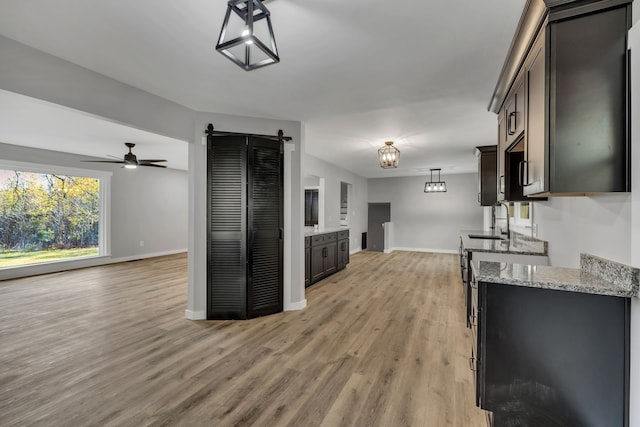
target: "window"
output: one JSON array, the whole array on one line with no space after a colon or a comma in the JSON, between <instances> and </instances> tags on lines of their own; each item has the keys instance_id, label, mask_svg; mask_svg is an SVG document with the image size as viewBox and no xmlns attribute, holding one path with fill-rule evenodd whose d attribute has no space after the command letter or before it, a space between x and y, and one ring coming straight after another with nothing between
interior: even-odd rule
<instances>
[{"instance_id":1,"label":"window","mask_svg":"<svg viewBox=\"0 0 640 427\"><path fill-rule=\"evenodd\" d=\"M107 220L110 180L111 173L107 172L13 162L0 161L0 268L8 268L50 262L68 261L74 259L107 255Z\"/></svg>"},{"instance_id":2,"label":"window","mask_svg":"<svg viewBox=\"0 0 640 427\"><path fill-rule=\"evenodd\" d=\"M532 226L532 210L533 204L529 202L509 202L509 215L511 223L515 225L515 226L530 227Z\"/></svg>"}]
</instances>

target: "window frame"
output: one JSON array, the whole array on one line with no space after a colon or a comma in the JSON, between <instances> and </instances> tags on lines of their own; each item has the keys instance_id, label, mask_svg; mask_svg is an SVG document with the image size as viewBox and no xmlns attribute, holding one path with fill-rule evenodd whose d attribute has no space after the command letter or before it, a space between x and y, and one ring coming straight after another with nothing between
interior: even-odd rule
<instances>
[{"instance_id":1,"label":"window frame","mask_svg":"<svg viewBox=\"0 0 640 427\"><path fill-rule=\"evenodd\" d=\"M73 262L83 259L95 259L101 257L107 257L111 256L111 249L110 234L111 226L110 221L111 217L110 213L111 209L111 178L114 174L109 171L97 170L47 164L34 163L0 159L0 170L12 170L22 172L41 174L55 174L60 175L85 177L98 179L100 184L99 201L99 232L98 255L79 258L71 258L60 260L29 264L1 267L0 270L23 269L45 264L61 264Z\"/></svg>"}]
</instances>

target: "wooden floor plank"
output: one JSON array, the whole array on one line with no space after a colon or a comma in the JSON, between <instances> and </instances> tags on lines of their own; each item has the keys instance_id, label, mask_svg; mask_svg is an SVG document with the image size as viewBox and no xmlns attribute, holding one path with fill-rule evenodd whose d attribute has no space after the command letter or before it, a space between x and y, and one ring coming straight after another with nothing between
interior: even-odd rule
<instances>
[{"instance_id":1,"label":"wooden floor plank","mask_svg":"<svg viewBox=\"0 0 640 427\"><path fill-rule=\"evenodd\" d=\"M245 321L190 321L183 318L187 288L186 255L182 254L0 282L0 426L46 425L155 426L460 426L485 426L484 413L474 406L473 376L468 363L471 339L464 320L463 295L455 255L406 252L388 254L364 252L352 256L347 268L307 289L307 309Z\"/></svg>"}]
</instances>

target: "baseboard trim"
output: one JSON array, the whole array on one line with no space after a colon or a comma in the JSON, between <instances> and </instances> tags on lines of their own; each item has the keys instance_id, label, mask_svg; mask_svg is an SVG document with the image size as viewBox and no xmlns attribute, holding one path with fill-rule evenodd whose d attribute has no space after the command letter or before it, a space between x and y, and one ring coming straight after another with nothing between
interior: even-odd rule
<instances>
[{"instance_id":1,"label":"baseboard trim","mask_svg":"<svg viewBox=\"0 0 640 427\"><path fill-rule=\"evenodd\" d=\"M113 263L126 262L144 259L148 258L152 258L171 255L188 252L186 248L182 249L178 249L174 250L157 252L154 253L135 255L125 257L111 258L111 260L105 264Z\"/></svg>"},{"instance_id":2,"label":"baseboard trim","mask_svg":"<svg viewBox=\"0 0 640 427\"><path fill-rule=\"evenodd\" d=\"M206 320L206 313L203 311L199 311L185 310L185 318L191 320Z\"/></svg>"},{"instance_id":3,"label":"baseboard trim","mask_svg":"<svg viewBox=\"0 0 640 427\"><path fill-rule=\"evenodd\" d=\"M286 305L284 309L284 311L297 311L306 308L307 304L307 300L303 299L302 301L293 302Z\"/></svg>"},{"instance_id":4,"label":"baseboard trim","mask_svg":"<svg viewBox=\"0 0 640 427\"><path fill-rule=\"evenodd\" d=\"M362 251L361 247L357 247L359 248L354 249L356 250L352 250L348 253L350 253L350 255L354 255L355 254Z\"/></svg>"},{"instance_id":5,"label":"baseboard trim","mask_svg":"<svg viewBox=\"0 0 640 427\"><path fill-rule=\"evenodd\" d=\"M427 248L418 248L400 247L396 247L391 250L405 251L414 252L436 253L453 254L459 254L458 250L435 249Z\"/></svg>"}]
</instances>

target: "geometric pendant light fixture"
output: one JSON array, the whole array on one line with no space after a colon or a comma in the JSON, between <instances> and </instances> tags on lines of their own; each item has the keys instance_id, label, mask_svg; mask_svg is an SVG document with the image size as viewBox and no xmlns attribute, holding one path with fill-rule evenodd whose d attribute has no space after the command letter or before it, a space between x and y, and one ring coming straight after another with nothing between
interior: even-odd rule
<instances>
[{"instance_id":1,"label":"geometric pendant light fixture","mask_svg":"<svg viewBox=\"0 0 640 427\"><path fill-rule=\"evenodd\" d=\"M279 62L279 58L271 21L269 10L263 5L261 0L229 0L225 16L216 48L221 53L242 68L248 71Z\"/></svg>"},{"instance_id":2,"label":"geometric pendant light fixture","mask_svg":"<svg viewBox=\"0 0 640 427\"><path fill-rule=\"evenodd\" d=\"M445 181L441 181L440 174L441 168L434 168L430 170L431 176L429 181L425 183L424 191L425 193L440 192L446 192L447 190ZM433 181L433 172L437 170L438 176L437 181Z\"/></svg>"},{"instance_id":3,"label":"geometric pendant light fixture","mask_svg":"<svg viewBox=\"0 0 640 427\"><path fill-rule=\"evenodd\" d=\"M384 146L378 149L378 154L380 165L383 169L393 168L397 168L399 161L400 154L400 150L393 146L393 141L386 141Z\"/></svg>"}]
</instances>

